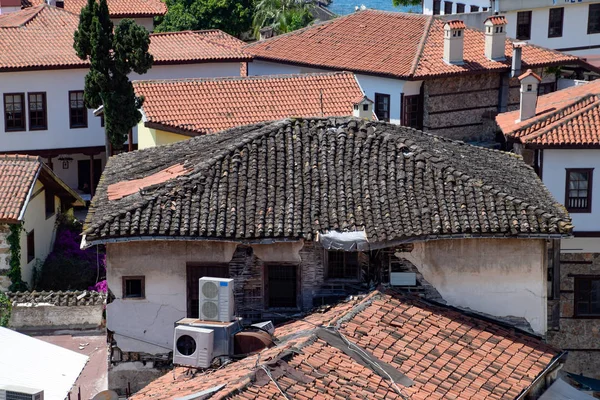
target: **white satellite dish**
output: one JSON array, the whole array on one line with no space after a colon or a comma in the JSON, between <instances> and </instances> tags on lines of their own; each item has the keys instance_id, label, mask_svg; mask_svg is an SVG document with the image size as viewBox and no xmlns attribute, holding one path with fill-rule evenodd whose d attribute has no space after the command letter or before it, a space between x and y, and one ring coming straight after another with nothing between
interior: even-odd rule
<instances>
[{"instance_id":1,"label":"white satellite dish","mask_svg":"<svg viewBox=\"0 0 600 400\"><path fill-rule=\"evenodd\" d=\"M115 391L111 390L105 390L101 392L100 392L93 397L92 400L119 400L119 396L118 395Z\"/></svg>"}]
</instances>

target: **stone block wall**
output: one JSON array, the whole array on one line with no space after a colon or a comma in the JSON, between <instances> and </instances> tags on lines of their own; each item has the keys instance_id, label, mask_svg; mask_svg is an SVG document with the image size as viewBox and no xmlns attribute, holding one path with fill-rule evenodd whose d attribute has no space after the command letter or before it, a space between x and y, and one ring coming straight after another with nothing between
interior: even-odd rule
<instances>
[{"instance_id":1,"label":"stone block wall","mask_svg":"<svg viewBox=\"0 0 600 400\"><path fill-rule=\"evenodd\" d=\"M568 352L567 360L563 370L570 372L600 379L600 318L591 318L583 319L574 317L574 275L593 275L600 276L600 253L561 253L560 303L559 307L560 317L558 330L548 332L547 339L549 343Z\"/></svg>"}]
</instances>

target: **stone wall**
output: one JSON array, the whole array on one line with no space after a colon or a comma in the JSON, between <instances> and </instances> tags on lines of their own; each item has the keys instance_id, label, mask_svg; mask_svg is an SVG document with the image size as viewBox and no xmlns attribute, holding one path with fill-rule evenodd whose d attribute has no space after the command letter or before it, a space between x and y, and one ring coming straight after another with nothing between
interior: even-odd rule
<instances>
[{"instance_id":1,"label":"stone wall","mask_svg":"<svg viewBox=\"0 0 600 400\"><path fill-rule=\"evenodd\" d=\"M10 232L8 224L0 224L0 292L6 292L11 284L11 282L7 275L9 271L10 251L10 246L6 239Z\"/></svg>"},{"instance_id":2,"label":"stone wall","mask_svg":"<svg viewBox=\"0 0 600 400\"><path fill-rule=\"evenodd\" d=\"M590 275L600 276L600 253L561 253L560 314L559 330L548 332L548 342L553 345L569 352L564 370L570 372L600 379L600 318L579 319L574 316L574 275Z\"/></svg>"}]
</instances>

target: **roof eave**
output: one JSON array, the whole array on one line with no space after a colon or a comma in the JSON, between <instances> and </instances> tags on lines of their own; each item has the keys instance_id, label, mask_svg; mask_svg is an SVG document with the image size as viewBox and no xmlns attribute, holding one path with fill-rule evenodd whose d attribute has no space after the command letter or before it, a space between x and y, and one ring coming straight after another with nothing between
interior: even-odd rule
<instances>
[{"instance_id":1,"label":"roof eave","mask_svg":"<svg viewBox=\"0 0 600 400\"><path fill-rule=\"evenodd\" d=\"M151 129L156 129L172 133L183 135L190 137L194 137L210 133L191 130L189 130L160 123L148 121L144 122L144 126Z\"/></svg>"}]
</instances>

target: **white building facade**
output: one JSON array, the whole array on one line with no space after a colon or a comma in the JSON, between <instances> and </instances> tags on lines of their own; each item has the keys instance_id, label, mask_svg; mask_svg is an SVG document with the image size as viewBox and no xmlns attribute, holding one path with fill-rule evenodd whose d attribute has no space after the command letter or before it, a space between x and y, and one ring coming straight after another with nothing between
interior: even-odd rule
<instances>
[{"instance_id":1,"label":"white building facade","mask_svg":"<svg viewBox=\"0 0 600 400\"><path fill-rule=\"evenodd\" d=\"M423 0L423 13L427 15L445 15L465 13L482 12L489 11L491 0L458 0L454 1L436 0Z\"/></svg>"}]
</instances>

